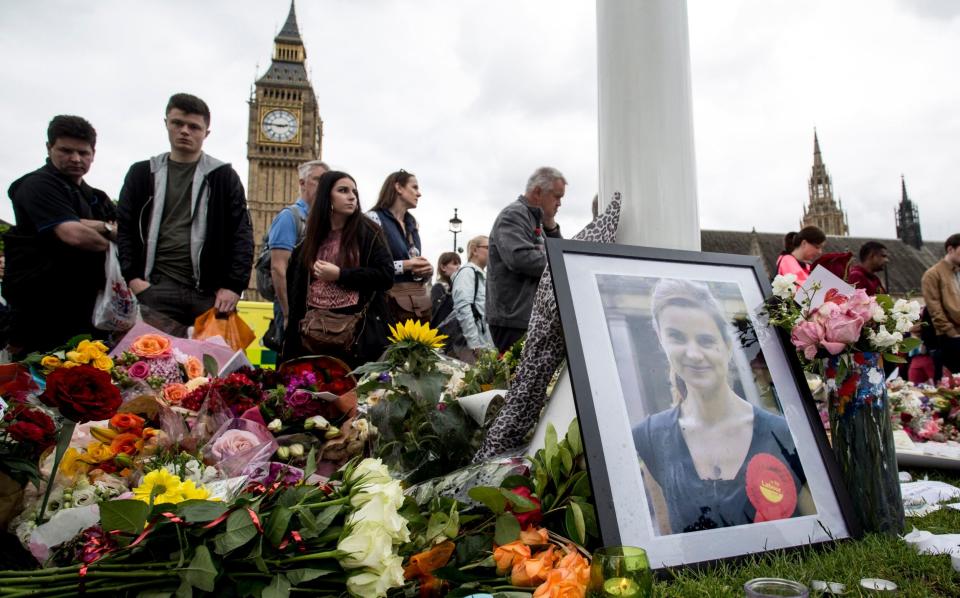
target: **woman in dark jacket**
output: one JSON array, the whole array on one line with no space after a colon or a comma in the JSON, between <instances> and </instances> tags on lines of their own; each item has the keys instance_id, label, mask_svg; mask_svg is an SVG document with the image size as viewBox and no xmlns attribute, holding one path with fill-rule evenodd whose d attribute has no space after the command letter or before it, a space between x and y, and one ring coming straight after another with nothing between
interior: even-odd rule
<instances>
[{"instance_id":1,"label":"woman in dark jacket","mask_svg":"<svg viewBox=\"0 0 960 598\"><path fill-rule=\"evenodd\" d=\"M393 284L393 264L391 255L380 229L361 213L355 181L348 173L331 171L324 174L318 182L317 197L308 217L304 240L293 252L288 269L287 285L290 310L281 361L285 361L311 353L301 337L301 323L311 310L323 310L337 314L364 314L356 328L354 343L348 348L340 346L325 347L323 353L342 359L353 367L378 359L387 345L388 330L384 294Z\"/></svg>"}]
</instances>

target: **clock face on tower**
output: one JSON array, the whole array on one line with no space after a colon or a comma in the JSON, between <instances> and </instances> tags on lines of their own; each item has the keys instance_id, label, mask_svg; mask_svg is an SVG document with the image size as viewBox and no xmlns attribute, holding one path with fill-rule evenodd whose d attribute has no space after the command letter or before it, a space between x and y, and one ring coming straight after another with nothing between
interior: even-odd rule
<instances>
[{"instance_id":1,"label":"clock face on tower","mask_svg":"<svg viewBox=\"0 0 960 598\"><path fill-rule=\"evenodd\" d=\"M299 124L296 116L287 110L279 109L274 109L266 114L263 118L261 127L264 134L269 140L280 143L290 142L295 137L298 131Z\"/></svg>"}]
</instances>

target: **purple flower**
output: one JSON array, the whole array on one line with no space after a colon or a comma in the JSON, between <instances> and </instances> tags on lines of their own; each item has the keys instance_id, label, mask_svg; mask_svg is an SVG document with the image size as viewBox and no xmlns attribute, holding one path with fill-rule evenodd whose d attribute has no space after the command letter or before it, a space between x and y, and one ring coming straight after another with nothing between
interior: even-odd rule
<instances>
[{"instance_id":1,"label":"purple flower","mask_svg":"<svg viewBox=\"0 0 960 598\"><path fill-rule=\"evenodd\" d=\"M391 381L391 377L389 372L385 371L378 376L378 381L384 383L390 383Z\"/></svg>"},{"instance_id":2,"label":"purple flower","mask_svg":"<svg viewBox=\"0 0 960 598\"><path fill-rule=\"evenodd\" d=\"M315 398L313 392L301 389L298 389L285 398L286 405L291 411L292 416L296 418L305 418L320 414L324 411L325 403L322 399Z\"/></svg>"},{"instance_id":3,"label":"purple flower","mask_svg":"<svg viewBox=\"0 0 960 598\"><path fill-rule=\"evenodd\" d=\"M150 366L144 361L138 361L127 368L127 374L133 378L144 379L150 375Z\"/></svg>"}]
</instances>

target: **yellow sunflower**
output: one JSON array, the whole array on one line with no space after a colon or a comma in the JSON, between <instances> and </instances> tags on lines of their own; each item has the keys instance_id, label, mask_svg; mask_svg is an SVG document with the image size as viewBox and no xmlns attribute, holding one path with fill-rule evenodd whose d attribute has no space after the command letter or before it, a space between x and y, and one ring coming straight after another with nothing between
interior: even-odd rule
<instances>
[{"instance_id":1,"label":"yellow sunflower","mask_svg":"<svg viewBox=\"0 0 960 598\"><path fill-rule=\"evenodd\" d=\"M443 347L443 342L448 336L438 333L437 329L432 329L429 325L418 321L408 319L406 322L389 327L392 334L389 340L394 344L402 342L412 342L421 344L431 349L439 349Z\"/></svg>"},{"instance_id":2,"label":"yellow sunflower","mask_svg":"<svg viewBox=\"0 0 960 598\"><path fill-rule=\"evenodd\" d=\"M179 477L164 469L157 469L147 474L139 486L133 490L134 498L150 504L162 504L166 503L175 504L183 501L184 497L180 490L183 483Z\"/></svg>"}]
</instances>

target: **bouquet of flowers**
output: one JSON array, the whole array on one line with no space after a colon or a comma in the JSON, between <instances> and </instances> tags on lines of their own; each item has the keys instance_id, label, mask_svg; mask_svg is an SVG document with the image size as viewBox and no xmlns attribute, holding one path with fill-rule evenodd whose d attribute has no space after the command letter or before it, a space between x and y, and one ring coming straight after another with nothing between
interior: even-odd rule
<instances>
[{"instance_id":1,"label":"bouquet of flowers","mask_svg":"<svg viewBox=\"0 0 960 598\"><path fill-rule=\"evenodd\" d=\"M891 403L893 426L895 430L903 430L915 442L933 441L937 442L960 441L960 388L951 388L947 382L941 387L923 386L916 386L911 383L898 380L889 384L889 395Z\"/></svg>"},{"instance_id":2,"label":"bouquet of flowers","mask_svg":"<svg viewBox=\"0 0 960 598\"><path fill-rule=\"evenodd\" d=\"M855 352L880 352L886 361L899 363L905 361L897 354L907 352L920 345L920 339L904 337L920 316L921 307L918 302L901 299L894 300L886 295L869 296L860 288L848 296L830 288L817 305L813 300L820 288L816 282L811 289L798 289L795 274L778 275L773 282L774 297L764 308L771 324L789 331L791 341L803 361L809 365L818 363L820 358ZM801 300L794 300L799 291Z\"/></svg>"},{"instance_id":3,"label":"bouquet of flowers","mask_svg":"<svg viewBox=\"0 0 960 598\"><path fill-rule=\"evenodd\" d=\"M480 440L480 427L444 389L450 377L441 365L445 363L438 351L446 337L427 325L409 320L392 328L391 344L385 352L381 361L366 364L355 371L362 377L357 389L358 400L378 434L375 452L396 472L405 476L409 482L414 483L447 473L467 464L475 452Z\"/></svg>"}]
</instances>

